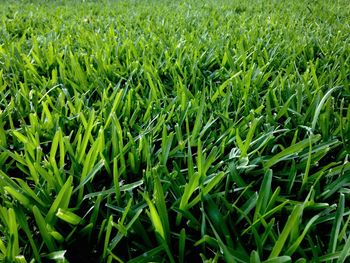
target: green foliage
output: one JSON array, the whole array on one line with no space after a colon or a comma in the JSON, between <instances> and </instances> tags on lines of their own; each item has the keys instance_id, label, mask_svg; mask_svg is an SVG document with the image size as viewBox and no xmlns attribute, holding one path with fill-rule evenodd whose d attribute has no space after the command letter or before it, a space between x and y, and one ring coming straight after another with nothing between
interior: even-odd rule
<instances>
[{"instance_id":1,"label":"green foliage","mask_svg":"<svg viewBox=\"0 0 350 263\"><path fill-rule=\"evenodd\" d=\"M348 203L350 194L350 69L349 10L347 1L226 0L210 1L129 0L115 1L35 1L1 1L0 13L0 262L7 262L200 262L347 262L350 251L350 212Z\"/></svg>"}]
</instances>

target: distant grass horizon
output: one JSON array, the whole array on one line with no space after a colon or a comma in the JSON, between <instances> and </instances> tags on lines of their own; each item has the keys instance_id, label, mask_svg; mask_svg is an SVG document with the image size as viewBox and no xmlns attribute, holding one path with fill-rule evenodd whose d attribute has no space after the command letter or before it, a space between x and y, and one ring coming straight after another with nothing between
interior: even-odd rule
<instances>
[{"instance_id":1,"label":"distant grass horizon","mask_svg":"<svg viewBox=\"0 0 350 263\"><path fill-rule=\"evenodd\" d=\"M0 262L33 262L234 262L241 263L328 262L347 263L350 252L350 162L350 11L348 1L224 0L196 1L142 0L100 1L0 1Z\"/></svg>"}]
</instances>

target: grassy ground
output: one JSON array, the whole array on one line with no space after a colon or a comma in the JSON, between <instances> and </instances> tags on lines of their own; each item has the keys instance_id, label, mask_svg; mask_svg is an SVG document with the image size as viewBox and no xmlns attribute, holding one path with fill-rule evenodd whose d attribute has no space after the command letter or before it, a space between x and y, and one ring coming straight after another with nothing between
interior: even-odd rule
<instances>
[{"instance_id":1,"label":"grassy ground","mask_svg":"<svg viewBox=\"0 0 350 263\"><path fill-rule=\"evenodd\" d=\"M158 262L345 262L350 252L350 212L348 204L350 195L350 164L348 160L350 149L350 13L347 0L330 1L244 0L177 1L159 0L139 1L1 1L0 14L0 261L11 262Z\"/></svg>"}]
</instances>

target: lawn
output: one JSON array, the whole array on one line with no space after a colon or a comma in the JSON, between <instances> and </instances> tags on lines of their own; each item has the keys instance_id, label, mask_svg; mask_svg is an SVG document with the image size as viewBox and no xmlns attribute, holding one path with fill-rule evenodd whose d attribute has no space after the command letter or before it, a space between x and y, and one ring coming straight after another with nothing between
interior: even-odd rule
<instances>
[{"instance_id":1,"label":"lawn","mask_svg":"<svg viewBox=\"0 0 350 263\"><path fill-rule=\"evenodd\" d=\"M241 263L328 262L349 262L350 240L350 10L348 0L326 1L288 0L142 0L99 1L55 0L2 0L0 7L0 262L29 262L233 262Z\"/></svg>"}]
</instances>

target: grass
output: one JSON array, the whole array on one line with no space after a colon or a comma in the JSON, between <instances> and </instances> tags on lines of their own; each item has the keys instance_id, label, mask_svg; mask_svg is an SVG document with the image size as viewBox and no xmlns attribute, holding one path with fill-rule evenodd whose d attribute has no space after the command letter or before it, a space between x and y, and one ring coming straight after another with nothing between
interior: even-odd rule
<instances>
[{"instance_id":1,"label":"grass","mask_svg":"<svg viewBox=\"0 0 350 263\"><path fill-rule=\"evenodd\" d=\"M332 1L227 1L174 1L160 0L138 1L2 1L0 9L0 252L0 262L254 262L278 263L291 262L346 262L350 253L350 164L348 160L350 151L350 30L348 2L344 0Z\"/></svg>"}]
</instances>

